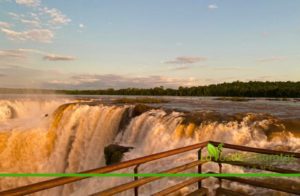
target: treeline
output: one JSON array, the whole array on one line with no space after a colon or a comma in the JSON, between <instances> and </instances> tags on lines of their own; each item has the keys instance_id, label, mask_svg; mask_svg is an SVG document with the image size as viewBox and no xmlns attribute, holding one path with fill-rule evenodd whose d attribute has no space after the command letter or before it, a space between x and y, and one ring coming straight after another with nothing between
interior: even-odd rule
<instances>
[{"instance_id":1,"label":"treeline","mask_svg":"<svg viewBox=\"0 0 300 196\"><path fill-rule=\"evenodd\" d=\"M205 86L185 87L180 87L177 89L166 88L162 87L158 87L146 89L137 88L115 89L110 88L102 90L56 90L34 89L0 89L0 93L18 93L16 94L25 93L46 94L50 94L54 93L58 94L79 95L139 95L154 96L158 95L169 96L219 96L242 97L289 97L293 98L300 97L300 82L261 82L255 81L245 82L235 81L237 82L228 83L214 84Z\"/></svg>"},{"instance_id":2,"label":"treeline","mask_svg":"<svg viewBox=\"0 0 300 196\"><path fill-rule=\"evenodd\" d=\"M70 94L103 95L140 95L153 96L157 95L172 96L219 96L242 97L292 97L290 98L300 97L300 82L259 82L257 81L243 82L235 81L237 82L216 84L206 86L184 87L179 87L178 89L174 89L161 87L150 88L148 89L132 88L120 89L116 90L111 88L104 90L72 90L62 91L66 94Z\"/></svg>"}]
</instances>

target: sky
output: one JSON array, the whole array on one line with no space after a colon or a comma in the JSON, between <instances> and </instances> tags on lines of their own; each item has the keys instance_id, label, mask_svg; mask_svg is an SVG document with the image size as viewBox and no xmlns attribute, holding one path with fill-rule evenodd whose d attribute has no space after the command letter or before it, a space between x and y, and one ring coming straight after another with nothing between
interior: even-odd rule
<instances>
[{"instance_id":1,"label":"sky","mask_svg":"<svg viewBox=\"0 0 300 196\"><path fill-rule=\"evenodd\" d=\"M85 89L126 88L130 87L145 88L160 86L175 88L182 86L194 86L236 81L248 81L252 80L261 81L300 81L300 0L184 0L74 0L70 1L54 0L0 0L0 87L13 88Z\"/></svg>"}]
</instances>

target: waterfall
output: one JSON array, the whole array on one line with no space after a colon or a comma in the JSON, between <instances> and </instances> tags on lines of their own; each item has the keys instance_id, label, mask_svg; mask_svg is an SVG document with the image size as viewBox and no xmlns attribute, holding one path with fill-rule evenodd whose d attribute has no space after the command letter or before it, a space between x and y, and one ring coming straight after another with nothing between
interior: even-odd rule
<instances>
[{"instance_id":1,"label":"waterfall","mask_svg":"<svg viewBox=\"0 0 300 196\"><path fill-rule=\"evenodd\" d=\"M43 115L39 119L37 124L37 119L22 118L18 119L8 119L9 122L5 122L0 130L0 165L0 172L13 173L23 172L26 173L46 173L51 172L55 173L74 172L78 172L106 165L103 154L104 147L112 143L119 130L119 126L124 112L129 109L129 106L105 106L100 104L93 106L85 104L75 104L62 104L47 117ZM20 186L40 181L46 179L36 178L0 178L0 189L3 190ZM15 109L16 105L6 102L7 106ZM67 196L69 191L65 189L61 190L56 189L56 191L63 191ZM21 126L22 119L27 126ZM1 103L5 110L4 103ZM49 195L54 194L49 191ZM10 123L10 127L6 126ZM15 127L12 127L14 123Z\"/></svg>"},{"instance_id":2,"label":"waterfall","mask_svg":"<svg viewBox=\"0 0 300 196\"><path fill-rule=\"evenodd\" d=\"M295 137L292 133L286 130L283 124L277 119L268 115L262 114L245 114L237 120L224 121L223 119L216 121L210 115L204 114L203 118L201 122L195 122L190 116L180 112L167 112L160 109L156 109L144 113L132 119L126 129L118 134L114 142L121 145L134 147L134 149L125 154L124 160L129 160L143 156L152 154L198 143L210 140L260 148L285 150L296 152L300 152L300 139ZM189 151L191 152L185 153L160 160L144 164L139 167L139 172L144 173L158 172L193 161L197 159L197 151ZM89 179L85 186L81 186L74 195L84 195L84 193L93 193L102 190L127 182L132 181L132 178L108 178L108 180L98 179ZM184 179L169 178L159 180L143 186L139 188L139 193L146 196L157 191L179 182ZM239 188L253 194L266 194L262 188L257 190L261 192L252 192L255 190L247 186L242 186L235 183L229 184L225 184L230 188ZM229 173L243 173L246 171L242 168L228 165L223 165L223 171ZM219 172L217 164L208 164L203 166L203 170ZM219 185L215 179L206 180L203 184L209 187L215 188ZM280 129L280 137L277 135L267 134L274 127ZM133 190L122 192L121 196L129 196L133 195ZM132 173L134 168L117 171ZM191 169L186 172L196 172L196 169ZM180 190L184 193L190 190L186 189ZM225 154L231 150L224 150ZM290 165L293 168L300 166ZM205 151L203 155L208 155Z\"/></svg>"},{"instance_id":3,"label":"waterfall","mask_svg":"<svg viewBox=\"0 0 300 196\"><path fill-rule=\"evenodd\" d=\"M132 120L124 133L120 133L115 141L125 146L132 146L135 148L125 155L124 160L130 160L138 157L169 150L210 140L233 144L260 148L282 150L296 152L300 152L300 138L295 137L291 131L286 129L282 121L269 115L248 113L241 116L239 115L234 119L227 120L213 117L209 114L200 114L202 119L199 121L199 114L194 114L192 119L190 115L177 112L168 113L162 110L151 110ZM139 171L145 173L156 172L184 164L192 161L197 160L197 151L192 151L161 160L158 162L145 164L139 167ZM139 189L142 195L149 195L149 193L154 193L159 190L175 184L184 179L163 179L148 185L144 185ZM227 187L236 189L241 188L250 194L267 194L266 190L260 189L254 189L248 186L242 186L235 183L226 183ZM232 173L244 173L245 169L229 165L223 165L223 172ZM218 172L218 168L217 164L207 164L203 166L203 171L211 171ZM218 186L218 182L212 179L205 181L204 185L211 188ZM293 163L284 165L284 167L294 169L300 167L300 162L297 164ZM224 149L224 153L229 153L232 151ZM188 171L191 172L196 172L196 168ZM189 189L186 188L181 190L183 193ZM133 195L128 190L127 195ZM203 156L207 155L205 150ZM300 179L296 180L300 183Z\"/></svg>"},{"instance_id":4,"label":"waterfall","mask_svg":"<svg viewBox=\"0 0 300 196\"><path fill-rule=\"evenodd\" d=\"M132 115L133 105L104 105L100 103L79 102L73 103L69 100L51 101L21 100L17 101L1 100L0 105L0 172L11 173L50 173L79 172L104 166L105 162L103 153L104 147L112 143L117 143L121 145L134 147L134 149L124 155L123 160L128 160L209 140L262 148L300 152L300 139L293 134L293 130L288 130L280 119L264 114L241 114L230 117L219 116L209 113L191 113L171 111L166 111L162 109L151 109L136 116ZM41 192L36 195L87 195L132 180L131 178L93 178ZM196 151L192 151L154 162L144 164L139 168L140 172L157 172L196 160L197 156ZM5 190L45 180L47 178L0 178L0 189ZM169 185L177 183L179 179L168 178L140 187L141 195L148 195ZM222 169L226 172L246 172L243 169L227 165ZM209 164L203 168L209 170L218 170L215 165ZM217 184L212 180L208 180L203 184L213 187ZM132 195L132 191L128 191L120 195ZM253 190L246 187L242 187L249 193ZM132 172L132 168L121 171ZM197 172L193 169L188 172ZM188 190L183 188L182 192Z\"/></svg>"}]
</instances>

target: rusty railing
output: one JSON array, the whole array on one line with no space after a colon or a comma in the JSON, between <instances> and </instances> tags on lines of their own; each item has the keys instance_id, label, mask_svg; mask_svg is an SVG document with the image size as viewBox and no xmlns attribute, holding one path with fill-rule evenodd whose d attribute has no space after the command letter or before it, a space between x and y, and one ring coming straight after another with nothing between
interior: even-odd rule
<instances>
[{"instance_id":1,"label":"rusty railing","mask_svg":"<svg viewBox=\"0 0 300 196\"><path fill-rule=\"evenodd\" d=\"M170 169L160 172L163 173L176 173L184 171L191 168L197 167L198 173L202 173L202 165L208 161L201 160L201 150L206 147L208 143L210 143L216 146L220 144L220 142L208 141L184 147L159 153L123 162L116 164L81 172L81 174L107 173L130 167L134 167L134 173L138 173L138 167L143 164L153 161L187 152L194 150L198 150L198 160ZM60 186L89 178L90 177L61 177L59 178L53 179L13 189L0 192L0 196L4 195L15 196L30 194ZM138 188L143 185L158 180L163 177L148 177L140 178L134 177L133 181L101 191L92 195L111 195L132 189L134 190L134 195L137 196L139 192ZM216 191L227 191L222 188L222 180L229 180L254 186L256 186L300 195L300 190L296 190L285 188L281 188L275 185L268 183L257 182L257 181L234 177L218 177L220 185L220 188ZM287 152L274 150L255 148L224 143L223 144L223 148L263 154L280 155L282 154L287 155L291 155L295 158L300 158L300 153ZM166 195L196 183L198 184L198 190L204 190L201 183L204 177L197 177L181 182L177 185L171 186L154 194L156 196ZM235 161L217 161L219 168L219 172L222 173L222 164L228 164L245 167L249 167L260 166L257 164L253 164ZM300 171L297 171L279 168L265 168L264 170L279 173L300 173Z\"/></svg>"}]
</instances>

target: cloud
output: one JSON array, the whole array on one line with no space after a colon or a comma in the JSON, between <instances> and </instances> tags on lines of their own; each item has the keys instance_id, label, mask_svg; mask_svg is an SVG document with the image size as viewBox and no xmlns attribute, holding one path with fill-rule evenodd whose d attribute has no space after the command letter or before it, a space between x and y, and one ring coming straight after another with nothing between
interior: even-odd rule
<instances>
[{"instance_id":1,"label":"cloud","mask_svg":"<svg viewBox=\"0 0 300 196\"><path fill-rule=\"evenodd\" d=\"M10 23L0 21L0 28L10 28L11 26L11 24L8 24Z\"/></svg>"},{"instance_id":2,"label":"cloud","mask_svg":"<svg viewBox=\"0 0 300 196\"><path fill-rule=\"evenodd\" d=\"M210 4L209 6L208 4L208 9L213 10L218 8L219 7L215 4Z\"/></svg>"},{"instance_id":3,"label":"cloud","mask_svg":"<svg viewBox=\"0 0 300 196\"><path fill-rule=\"evenodd\" d=\"M181 70L185 70L190 69L190 66L184 65L179 65L175 67L171 67L170 70L177 70L177 71Z\"/></svg>"},{"instance_id":4,"label":"cloud","mask_svg":"<svg viewBox=\"0 0 300 196\"><path fill-rule=\"evenodd\" d=\"M70 21L71 23L71 19L70 19L59 10L55 8L50 9L46 7L44 7L44 8L40 10L46 14L48 14L51 18L50 23L56 25L65 25L69 23Z\"/></svg>"},{"instance_id":5,"label":"cloud","mask_svg":"<svg viewBox=\"0 0 300 196\"><path fill-rule=\"evenodd\" d=\"M164 62L164 63L169 64L192 64L204 61L208 60L207 59L206 57L188 56L179 56L181 57L177 57L176 59Z\"/></svg>"},{"instance_id":6,"label":"cloud","mask_svg":"<svg viewBox=\"0 0 300 196\"><path fill-rule=\"evenodd\" d=\"M46 69L44 70L31 68L23 66L13 65L8 64L6 63L2 63L0 67L0 73L1 73L7 76L5 77L0 77L0 87L13 88L42 88L41 84L46 81L49 80L53 80L53 78L62 78L63 76L59 71Z\"/></svg>"},{"instance_id":7,"label":"cloud","mask_svg":"<svg viewBox=\"0 0 300 196\"><path fill-rule=\"evenodd\" d=\"M59 10L55 8L50 8L43 6L41 0L13 0L18 4L28 6L29 12L20 13L20 14L12 12L8 12L8 15L13 19L20 24L26 24L24 25L20 25L21 29L16 30L11 28L11 25L3 22L0 23L0 31L6 35L9 40L34 41L44 43L51 43L54 37L54 32L59 29L62 25L66 25L71 22L71 19L69 18Z\"/></svg>"},{"instance_id":8,"label":"cloud","mask_svg":"<svg viewBox=\"0 0 300 196\"><path fill-rule=\"evenodd\" d=\"M23 24L30 26L38 27L42 26L40 19L38 15L32 12L25 14L17 14L12 12L8 12L8 15L13 19ZM3 27L5 26L2 27L7 28L9 29L12 26L10 25L10 26Z\"/></svg>"},{"instance_id":9,"label":"cloud","mask_svg":"<svg viewBox=\"0 0 300 196\"><path fill-rule=\"evenodd\" d=\"M39 1L41 0L16 0L16 3L22 5L23 5L31 7L35 7L39 6L41 2Z\"/></svg>"},{"instance_id":10,"label":"cloud","mask_svg":"<svg viewBox=\"0 0 300 196\"><path fill-rule=\"evenodd\" d=\"M73 75L67 79L61 80L56 79L43 84L44 87L58 89L93 89L116 88L150 88L159 86L172 87L176 88L179 86L190 86L199 85L200 81L194 78L175 78L160 76L153 76L131 77L121 75L109 74L99 75L81 74L79 75Z\"/></svg>"},{"instance_id":11,"label":"cloud","mask_svg":"<svg viewBox=\"0 0 300 196\"><path fill-rule=\"evenodd\" d=\"M19 4L31 7L38 7L37 9L33 9L33 11L35 10L39 11L39 14L42 15L48 15L50 18L49 22L54 25L65 25L72 21L71 20L70 18L69 18L59 10L55 8L50 8L41 5L41 1L39 0L16 0L16 3ZM21 17L18 14L10 12L9 15L17 19ZM30 15L33 17L37 18L39 16L35 13L30 11Z\"/></svg>"},{"instance_id":12,"label":"cloud","mask_svg":"<svg viewBox=\"0 0 300 196\"><path fill-rule=\"evenodd\" d=\"M53 38L54 38L54 34L51 30L47 29L33 29L26 31L20 31L20 32L5 28L1 28L1 31L11 40L30 41L40 42L45 43L51 43Z\"/></svg>"},{"instance_id":13,"label":"cloud","mask_svg":"<svg viewBox=\"0 0 300 196\"><path fill-rule=\"evenodd\" d=\"M52 54L48 54L43 57L44 60L53 61L68 61L75 60L75 57L69 56L64 56Z\"/></svg>"},{"instance_id":14,"label":"cloud","mask_svg":"<svg viewBox=\"0 0 300 196\"><path fill-rule=\"evenodd\" d=\"M19 48L21 49L9 50L0 50L0 60L3 59L26 59L31 55L37 55L42 56L42 59L50 61L66 61L75 60L75 57L71 56L62 55L58 54L54 54L38 50L32 49L27 49Z\"/></svg>"},{"instance_id":15,"label":"cloud","mask_svg":"<svg viewBox=\"0 0 300 196\"><path fill-rule=\"evenodd\" d=\"M19 20L23 17L18 14L13 12L8 12L8 14L12 19L17 20Z\"/></svg>"},{"instance_id":16,"label":"cloud","mask_svg":"<svg viewBox=\"0 0 300 196\"><path fill-rule=\"evenodd\" d=\"M202 84L208 81L204 80L199 80L192 77L186 78L177 78L154 75L152 76L129 76L114 74L74 74L66 73L56 70L44 68L45 69L40 69L27 67L14 64L8 64L7 62L1 64L0 69L0 73L6 75L6 77L0 77L0 87L15 88L37 88L60 89L100 89L113 88L117 89L122 88L150 88L160 86L175 88L182 86L193 86Z\"/></svg>"},{"instance_id":17,"label":"cloud","mask_svg":"<svg viewBox=\"0 0 300 196\"><path fill-rule=\"evenodd\" d=\"M22 59L26 58L26 57L25 53L19 50L0 50L0 59L13 58Z\"/></svg>"},{"instance_id":18,"label":"cloud","mask_svg":"<svg viewBox=\"0 0 300 196\"><path fill-rule=\"evenodd\" d=\"M257 62L261 63L274 62L279 62L287 60L287 57L281 56L272 56L274 57L262 58L257 60Z\"/></svg>"},{"instance_id":19,"label":"cloud","mask_svg":"<svg viewBox=\"0 0 300 196\"><path fill-rule=\"evenodd\" d=\"M39 27L40 26L40 22L36 20L32 20L23 19L19 20L24 24L32 26Z\"/></svg>"}]
</instances>

